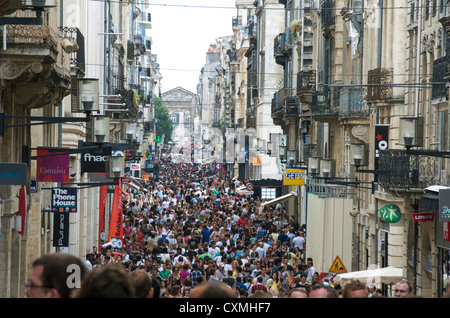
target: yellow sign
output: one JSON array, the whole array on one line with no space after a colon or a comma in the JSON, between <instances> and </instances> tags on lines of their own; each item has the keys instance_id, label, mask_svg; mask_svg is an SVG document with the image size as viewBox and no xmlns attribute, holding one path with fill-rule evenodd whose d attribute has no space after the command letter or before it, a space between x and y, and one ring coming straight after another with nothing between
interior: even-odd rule
<instances>
[{"instance_id":1,"label":"yellow sign","mask_svg":"<svg viewBox=\"0 0 450 318\"><path fill-rule=\"evenodd\" d=\"M283 185L304 185L305 183L305 170L299 169L284 169L283 178Z\"/></svg>"},{"instance_id":2,"label":"yellow sign","mask_svg":"<svg viewBox=\"0 0 450 318\"><path fill-rule=\"evenodd\" d=\"M329 270L329 272L342 273L346 273L347 271L345 267L339 257L338 255Z\"/></svg>"}]
</instances>

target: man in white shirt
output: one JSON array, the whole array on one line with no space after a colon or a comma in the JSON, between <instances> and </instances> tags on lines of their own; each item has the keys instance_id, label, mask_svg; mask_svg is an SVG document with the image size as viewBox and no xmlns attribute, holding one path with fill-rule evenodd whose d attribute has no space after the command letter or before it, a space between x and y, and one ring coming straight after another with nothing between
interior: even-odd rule
<instances>
[{"instance_id":1,"label":"man in white shirt","mask_svg":"<svg viewBox=\"0 0 450 318\"><path fill-rule=\"evenodd\" d=\"M265 256L266 253L264 247L264 243L262 242L260 242L258 246L255 251L256 251L260 260L262 260Z\"/></svg>"},{"instance_id":2,"label":"man in white shirt","mask_svg":"<svg viewBox=\"0 0 450 318\"><path fill-rule=\"evenodd\" d=\"M303 251L306 240L304 237L304 233L302 232L300 232L294 239L293 241L294 245L294 250L297 246L301 252L302 251Z\"/></svg>"}]
</instances>

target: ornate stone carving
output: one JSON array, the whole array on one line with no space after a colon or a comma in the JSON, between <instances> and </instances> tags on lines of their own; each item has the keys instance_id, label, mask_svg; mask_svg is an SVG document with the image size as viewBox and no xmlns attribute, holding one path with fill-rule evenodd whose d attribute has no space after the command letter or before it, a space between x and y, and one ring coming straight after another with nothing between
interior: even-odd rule
<instances>
[{"instance_id":1,"label":"ornate stone carving","mask_svg":"<svg viewBox=\"0 0 450 318\"><path fill-rule=\"evenodd\" d=\"M369 142L369 126L367 125L358 125L351 128L351 133L355 138L367 143Z\"/></svg>"},{"instance_id":2,"label":"ornate stone carving","mask_svg":"<svg viewBox=\"0 0 450 318\"><path fill-rule=\"evenodd\" d=\"M4 63L0 66L0 78L6 80L12 80L16 79L23 74L28 70L35 74L41 73L44 69L43 65L40 63L18 62L9 61Z\"/></svg>"}]
</instances>

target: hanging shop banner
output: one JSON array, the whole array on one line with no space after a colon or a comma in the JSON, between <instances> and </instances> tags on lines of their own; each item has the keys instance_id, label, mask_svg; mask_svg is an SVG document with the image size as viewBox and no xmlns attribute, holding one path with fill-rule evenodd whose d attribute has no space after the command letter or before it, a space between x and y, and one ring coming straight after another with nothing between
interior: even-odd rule
<instances>
[{"instance_id":1,"label":"hanging shop banner","mask_svg":"<svg viewBox=\"0 0 450 318\"><path fill-rule=\"evenodd\" d=\"M19 231L17 232L21 235L23 235L25 230L25 226L27 207L27 196L26 187L22 186L19 191L19 212L18 214L20 217L21 226Z\"/></svg>"},{"instance_id":2,"label":"hanging shop banner","mask_svg":"<svg viewBox=\"0 0 450 318\"><path fill-rule=\"evenodd\" d=\"M123 219L122 196L122 186L119 178L119 184L115 186L111 216L109 231L109 237L108 241L110 242L112 248L112 252L115 254L120 253L122 249L123 231Z\"/></svg>"},{"instance_id":3,"label":"hanging shop banner","mask_svg":"<svg viewBox=\"0 0 450 318\"><path fill-rule=\"evenodd\" d=\"M380 215L382 220L388 223L396 223L400 221L401 217L401 211L399 207L397 205L393 204L387 204L380 207Z\"/></svg>"},{"instance_id":4,"label":"hanging shop banner","mask_svg":"<svg viewBox=\"0 0 450 318\"><path fill-rule=\"evenodd\" d=\"M77 188L52 188L52 212L59 213L77 213Z\"/></svg>"},{"instance_id":5,"label":"hanging shop banner","mask_svg":"<svg viewBox=\"0 0 450 318\"><path fill-rule=\"evenodd\" d=\"M375 138L374 143L375 147L375 151L374 166L375 170L378 170L378 166L379 152L381 150L387 150L389 147L389 125L375 125ZM375 173L374 177L375 181L377 180L377 176Z\"/></svg>"},{"instance_id":6,"label":"hanging shop banner","mask_svg":"<svg viewBox=\"0 0 450 318\"><path fill-rule=\"evenodd\" d=\"M100 150L97 152L92 151L84 153L81 156L81 171L82 173L86 172L90 172L105 173L106 171L106 162L108 158L108 156L103 155Z\"/></svg>"},{"instance_id":7,"label":"hanging shop banner","mask_svg":"<svg viewBox=\"0 0 450 318\"><path fill-rule=\"evenodd\" d=\"M105 243L105 222L106 224L105 217L105 213L107 196L107 192L108 186L104 185L100 187L99 212L99 250L101 250L101 246Z\"/></svg>"},{"instance_id":8,"label":"hanging shop banner","mask_svg":"<svg viewBox=\"0 0 450 318\"><path fill-rule=\"evenodd\" d=\"M449 222L450 220L450 189L440 189L439 192L439 222Z\"/></svg>"},{"instance_id":9,"label":"hanging shop banner","mask_svg":"<svg viewBox=\"0 0 450 318\"><path fill-rule=\"evenodd\" d=\"M53 236L53 247L68 247L69 245L69 214L65 213L53 213L54 217Z\"/></svg>"},{"instance_id":10,"label":"hanging shop banner","mask_svg":"<svg viewBox=\"0 0 450 318\"><path fill-rule=\"evenodd\" d=\"M68 148L58 148L38 147L37 154L37 163L36 180L40 182L50 182L69 183L69 164L70 159L68 154L60 153L53 151L49 150L54 149L60 150Z\"/></svg>"},{"instance_id":11,"label":"hanging shop banner","mask_svg":"<svg viewBox=\"0 0 450 318\"><path fill-rule=\"evenodd\" d=\"M27 182L27 165L23 163L0 163L0 185L25 185Z\"/></svg>"}]
</instances>

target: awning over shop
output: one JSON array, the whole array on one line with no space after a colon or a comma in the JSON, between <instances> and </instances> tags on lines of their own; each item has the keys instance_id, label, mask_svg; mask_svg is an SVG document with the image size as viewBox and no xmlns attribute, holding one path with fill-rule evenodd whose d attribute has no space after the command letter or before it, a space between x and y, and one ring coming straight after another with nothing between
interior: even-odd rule
<instances>
[{"instance_id":1,"label":"awning over shop","mask_svg":"<svg viewBox=\"0 0 450 318\"><path fill-rule=\"evenodd\" d=\"M358 279L365 282L369 283L378 284L384 283L385 284L395 284L403 278L403 269L391 266L386 267L368 270L358 271L340 274L337 275L334 279L334 283L339 283L342 285L346 282L352 279Z\"/></svg>"},{"instance_id":2,"label":"awning over shop","mask_svg":"<svg viewBox=\"0 0 450 318\"><path fill-rule=\"evenodd\" d=\"M290 199L297 195L297 193L293 191L290 192L290 193L279 197L270 201L262 203L261 205L262 207L271 205L281 203Z\"/></svg>"},{"instance_id":3,"label":"awning over shop","mask_svg":"<svg viewBox=\"0 0 450 318\"><path fill-rule=\"evenodd\" d=\"M442 189L449 189L450 187L441 186L437 185L436 185L425 188L425 192L422 196L420 202L420 209L423 210L427 210L435 212L439 212L439 190Z\"/></svg>"}]
</instances>

